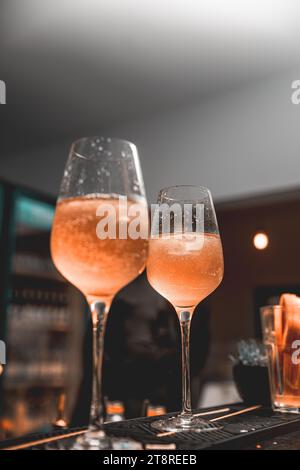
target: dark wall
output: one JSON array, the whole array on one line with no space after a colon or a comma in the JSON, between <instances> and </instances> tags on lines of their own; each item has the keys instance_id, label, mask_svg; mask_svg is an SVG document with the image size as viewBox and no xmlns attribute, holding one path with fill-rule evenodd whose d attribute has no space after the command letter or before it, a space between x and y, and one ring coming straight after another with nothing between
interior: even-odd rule
<instances>
[{"instance_id":1,"label":"dark wall","mask_svg":"<svg viewBox=\"0 0 300 470\"><path fill-rule=\"evenodd\" d=\"M265 298L261 294L265 287L266 294L265 299L269 298L267 293L279 293L288 290L297 290L300 295L300 250L299 246L300 234L300 191L292 194L275 195L243 202L220 206L218 210L218 217L223 244L225 264L225 272L222 284L211 298L212 316L211 321L213 338L217 341L230 341L241 338L254 336L258 330L258 318L257 312L260 299ZM269 237L269 246L264 250L257 250L253 244L253 237L257 231L265 231ZM260 296L257 291L260 287Z\"/></svg>"}]
</instances>

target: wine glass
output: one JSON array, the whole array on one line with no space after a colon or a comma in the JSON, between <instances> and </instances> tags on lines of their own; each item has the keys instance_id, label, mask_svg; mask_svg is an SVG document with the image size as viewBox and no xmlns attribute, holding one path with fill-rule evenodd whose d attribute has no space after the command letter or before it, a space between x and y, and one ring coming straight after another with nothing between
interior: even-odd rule
<instances>
[{"instance_id":1,"label":"wine glass","mask_svg":"<svg viewBox=\"0 0 300 470\"><path fill-rule=\"evenodd\" d=\"M51 238L51 252L54 263L63 276L84 294L90 307L93 329L93 382L90 421L88 431L77 443L77 448L92 449L104 449L110 447L110 442L103 430L103 408L101 388L102 363L104 343L104 335L107 316L112 300L118 291L143 271L146 261L148 245L148 212L143 180L137 150L134 144L123 140L101 137L81 138L73 144L66 165L55 213Z\"/></svg>"},{"instance_id":2,"label":"wine glass","mask_svg":"<svg viewBox=\"0 0 300 470\"><path fill-rule=\"evenodd\" d=\"M191 405L189 345L190 341L190 327L192 316L196 306L200 302L216 289L223 277L223 256L221 242L211 194L207 188L194 186L174 186L160 191L157 204L152 213L152 222L147 265L147 274L150 284L163 296L172 303L177 313L180 323L182 343L182 412L177 416L154 421L153 427L162 431L181 431L186 430L207 431L214 430L216 426L192 414Z\"/></svg>"}]
</instances>

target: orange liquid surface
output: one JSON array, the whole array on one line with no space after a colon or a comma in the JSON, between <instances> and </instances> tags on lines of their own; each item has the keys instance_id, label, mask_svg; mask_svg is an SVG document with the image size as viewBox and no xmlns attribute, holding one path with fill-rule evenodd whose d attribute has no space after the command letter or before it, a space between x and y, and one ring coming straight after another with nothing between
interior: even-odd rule
<instances>
[{"instance_id":1,"label":"orange liquid surface","mask_svg":"<svg viewBox=\"0 0 300 470\"><path fill-rule=\"evenodd\" d=\"M143 271L146 262L148 241L142 238L134 239L129 238L125 239L116 238L102 240L98 238L96 231L97 225L102 218L95 214L101 204L112 204L115 208L117 216L116 233L119 234L119 199L111 196L99 196L98 195L64 199L57 204L51 239L51 250L53 259L57 268L65 278L73 284L87 296L93 298L103 299L107 297L113 297L121 288L127 284ZM141 202L141 211L144 217L148 217L147 207L145 203ZM122 215L123 222L128 225L131 220L127 213ZM128 207L138 202L127 200Z\"/></svg>"},{"instance_id":2,"label":"orange liquid surface","mask_svg":"<svg viewBox=\"0 0 300 470\"><path fill-rule=\"evenodd\" d=\"M202 300L215 290L222 280L223 274L223 256L220 236L212 234L189 233L185 234L173 234L166 236L160 236L149 239L149 255L147 265L147 273L150 284L163 296L167 299L177 308L193 308Z\"/></svg>"}]
</instances>

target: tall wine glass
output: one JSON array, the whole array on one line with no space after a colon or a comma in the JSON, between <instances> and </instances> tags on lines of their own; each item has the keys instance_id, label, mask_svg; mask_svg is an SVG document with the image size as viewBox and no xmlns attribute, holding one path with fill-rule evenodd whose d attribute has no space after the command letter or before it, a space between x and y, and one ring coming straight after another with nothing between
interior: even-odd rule
<instances>
[{"instance_id":1,"label":"tall wine glass","mask_svg":"<svg viewBox=\"0 0 300 470\"><path fill-rule=\"evenodd\" d=\"M200 430L209 431L216 428L213 424L193 415L191 407L190 370L189 350L190 344L190 325L195 306L216 289L223 277L223 254L213 202L209 190L203 187L189 186L174 186L160 191L157 204L152 216L151 236L149 242L149 251L147 265L147 273L150 284L163 296L172 303L177 313L180 322L182 343L182 412L174 417L162 419L154 422L153 427L162 431Z\"/></svg>"},{"instance_id":2,"label":"tall wine glass","mask_svg":"<svg viewBox=\"0 0 300 470\"><path fill-rule=\"evenodd\" d=\"M103 430L103 408L101 388L102 364L105 326L109 309L113 298L118 291L137 276L145 267L148 246L147 233L148 212L143 180L136 145L126 141L101 137L93 137L77 140L72 146L66 165L55 214L51 239L51 249L53 261L61 274L84 294L90 307L93 327L93 383L89 431L80 439L79 446L86 449L97 449L110 448L109 440ZM139 230L134 231L138 224Z\"/></svg>"}]
</instances>

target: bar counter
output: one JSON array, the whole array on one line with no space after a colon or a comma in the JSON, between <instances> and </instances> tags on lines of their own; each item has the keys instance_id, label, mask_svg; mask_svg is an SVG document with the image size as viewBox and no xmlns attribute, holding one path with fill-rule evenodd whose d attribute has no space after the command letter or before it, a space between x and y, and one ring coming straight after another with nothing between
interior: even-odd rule
<instances>
[{"instance_id":1,"label":"bar counter","mask_svg":"<svg viewBox=\"0 0 300 470\"><path fill-rule=\"evenodd\" d=\"M199 450L203 449L220 450L226 449L263 450L300 450L300 415L293 414L274 413L271 409L255 406L246 406L242 404L234 404L215 408L203 409L195 412L203 415L204 419L213 419L219 426L219 430L204 433L188 432L175 433L157 436L158 432L151 427L151 423L160 417L150 418L141 418L105 424L106 431L117 444L120 438L132 439L143 449L156 449ZM2 441L0 445L0 450L68 450L72 448L75 438L85 432L85 427L75 429L67 429L47 434L34 434L18 439Z\"/></svg>"}]
</instances>

